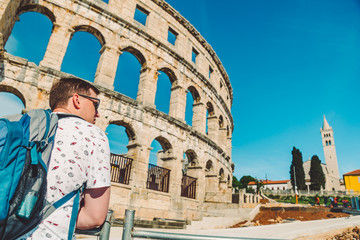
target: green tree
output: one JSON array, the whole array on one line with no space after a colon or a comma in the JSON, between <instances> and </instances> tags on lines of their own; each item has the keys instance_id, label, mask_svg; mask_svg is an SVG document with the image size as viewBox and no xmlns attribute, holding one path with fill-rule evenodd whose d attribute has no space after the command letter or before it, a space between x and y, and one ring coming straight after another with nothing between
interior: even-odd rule
<instances>
[{"instance_id":1,"label":"green tree","mask_svg":"<svg viewBox=\"0 0 360 240\"><path fill-rule=\"evenodd\" d=\"M255 182L256 186L256 192L258 195L261 189L264 185L262 181L258 181L257 178Z\"/></svg>"},{"instance_id":2,"label":"green tree","mask_svg":"<svg viewBox=\"0 0 360 240\"><path fill-rule=\"evenodd\" d=\"M237 178L233 175L233 179L232 184L233 189L235 189L235 193L238 193L241 185Z\"/></svg>"},{"instance_id":3,"label":"green tree","mask_svg":"<svg viewBox=\"0 0 360 240\"><path fill-rule=\"evenodd\" d=\"M291 183L293 187L294 190L295 188L295 180L294 180L296 177L296 185L299 190L306 190L305 179L305 175L304 171L303 166L302 154L298 148L293 147L292 154L292 162L290 168L290 175ZM295 177L294 174L294 168L295 170Z\"/></svg>"},{"instance_id":4,"label":"green tree","mask_svg":"<svg viewBox=\"0 0 360 240\"><path fill-rule=\"evenodd\" d=\"M324 190L325 188L325 183L326 181L325 176L323 170L321 166L321 162L317 155L313 155L315 156L312 156L311 161L310 171L309 173L311 182L310 189L313 190L320 190L321 186Z\"/></svg>"},{"instance_id":5,"label":"green tree","mask_svg":"<svg viewBox=\"0 0 360 240\"><path fill-rule=\"evenodd\" d=\"M246 188L247 188L247 187L250 181L251 182L256 182L256 179L254 177L247 175L245 176L243 176L240 180L240 187L241 189Z\"/></svg>"}]
</instances>

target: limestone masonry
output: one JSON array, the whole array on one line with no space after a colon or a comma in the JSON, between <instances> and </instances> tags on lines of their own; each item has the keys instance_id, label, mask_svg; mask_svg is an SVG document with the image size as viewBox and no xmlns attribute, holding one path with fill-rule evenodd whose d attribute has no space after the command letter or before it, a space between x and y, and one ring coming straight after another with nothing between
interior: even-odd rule
<instances>
[{"instance_id":1,"label":"limestone masonry","mask_svg":"<svg viewBox=\"0 0 360 240\"><path fill-rule=\"evenodd\" d=\"M28 110L36 108L48 108L48 95L53 82L70 75L61 71L61 65L71 38L77 31L84 31L94 35L102 46L94 83L101 91L100 119L96 123L104 131L109 124L116 124L125 127L129 138L126 166L120 166L117 160L113 162L112 170L119 170L120 178L125 176L124 172L129 173L128 183L113 183L111 191L111 207L115 212L115 217L122 217L126 208L135 209L137 218L150 219L154 217L195 220L203 218L203 211L209 203L224 204L231 203L233 163L231 159L231 139L234 126L231 110L233 91L227 74L215 52L195 28L164 0L109 0L109 4L99 0L0 0L0 92L11 92L21 99ZM48 17L53 23L52 33L42 60L39 66L25 59L4 52L4 46L10 36L16 20L25 12L38 12ZM119 58L123 52L129 52L137 58L141 65L139 84L136 101L114 90L114 81ZM158 70L168 75L172 85L169 115L156 110L155 100ZM158 167L151 170L148 164L151 143L155 138L164 149L158 153ZM189 90L194 98L192 127L185 123L186 94ZM147 18L144 24L134 19L137 10ZM185 152L189 162L185 179L182 170ZM174 43L167 41L170 33L176 38ZM189 194L190 182L196 182L191 191L194 195ZM206 110L210 114L206 118Z\"/></svg>"}]
</instances>

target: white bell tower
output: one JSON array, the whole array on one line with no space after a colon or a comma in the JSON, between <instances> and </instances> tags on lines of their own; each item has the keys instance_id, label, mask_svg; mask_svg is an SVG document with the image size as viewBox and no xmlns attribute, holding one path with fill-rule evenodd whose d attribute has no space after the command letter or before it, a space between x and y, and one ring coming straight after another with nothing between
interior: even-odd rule
<instances>
[{"instance_id":1,"label":"white bell tower","mask_svg":"<svg viewBox=\"0 0 360 240\"><path fill-rule=\"evenodd\" d=\"M326 183L325 187L327 191L338 190L340 190L340 184L339 171L337 159L334 139L333 130L328 123L324 114L324 119L322 128L320 129L322 140L325 160L326 164L326 168L324 172L326 179Z\"/></svg>"}]
</instances>

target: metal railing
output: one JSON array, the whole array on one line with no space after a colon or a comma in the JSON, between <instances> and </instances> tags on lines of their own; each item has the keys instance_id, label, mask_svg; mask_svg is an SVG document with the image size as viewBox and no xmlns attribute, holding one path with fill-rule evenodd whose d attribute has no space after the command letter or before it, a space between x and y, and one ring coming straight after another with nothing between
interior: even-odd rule
<instances>
[{"instance_id":1,"label":"metal railing","mask_svg":"<svg viewBox=\"0 0 360 240\"><path fill-rule=\"evenodd\" d=\"M181 189L181 196L183 197L195 199L196 197L196 184L197 180L196 178L185 175L184 174L182 178Z\"/></svg>"},{"instance_id":2,"label":"metal railing","mask_svg":"<svg viewBox=\"0 0 360 240\"><path fill-rule=\"evenodd\" d=\"M240 201L240 195L238 194L232 194L232 203L237 203L237 205Z\"/></svg>"},{"instance_id":3,"label":"metal railing","mask_svg":"<svg viewBox=\"0 0 360 240\"><path fill-rule=\"evenodd\" d=\"M160 167L149 163L148 168L148 175L146 184L146 188L148 189L165 192L168 192L169 190L170 170L165 168Z\"/></svg>"},{"instance_id":4,"label":"metal railing","mask_svg":"<svg viewBox=\"0 0 360 240\"><path fill-rule=\"evenodd\" d=\"M111 170L111 181L113 182L125 184L129 184L131 169L133 159L129 158L119 155L115 154L111 154L110 158Z\"/></svg>"},{"instance_id":5,"label":"metal railing","mask_svg":"<svg viewBox=\"0 0 360 240\"><path fill-rule=\"evenodd\" d=\"M134 238L156 239L179 240L225 240L223 239L232 240L264 240L264 238L257 238L235 237L225 237L217 236L199 235L189 234L171 233L165 232L143 231L133 230L134 222L135 210L125 210L125 221L123 229L122 240L131 240ZM271 239L274 240L281 240L279 239ZM265 238L269 240L271 238Z\"/></svg>"}]
</instances>

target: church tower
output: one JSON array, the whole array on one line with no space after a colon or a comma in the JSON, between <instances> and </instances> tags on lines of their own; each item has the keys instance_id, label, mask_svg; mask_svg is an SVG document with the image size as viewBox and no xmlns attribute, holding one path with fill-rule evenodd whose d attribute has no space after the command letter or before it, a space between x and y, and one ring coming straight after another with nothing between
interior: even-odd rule
<instances>
[{"instance_id":1,"label":"church tower","mask_svg":"<svg viewBox=\"0 0 360 240\"><path fill-rule=\"evenodd\" d=\"M324 172L326 179L326 187L325 187L327 191L336 190L340 190L340 182L338 165L336 153L335 146L333 131L333 130L328 123L324 114L324 119L322 128L320 129L322 140L325 160L326 164L326 168Z\"/></svg>"}]
</instances>

